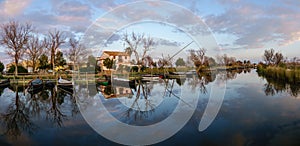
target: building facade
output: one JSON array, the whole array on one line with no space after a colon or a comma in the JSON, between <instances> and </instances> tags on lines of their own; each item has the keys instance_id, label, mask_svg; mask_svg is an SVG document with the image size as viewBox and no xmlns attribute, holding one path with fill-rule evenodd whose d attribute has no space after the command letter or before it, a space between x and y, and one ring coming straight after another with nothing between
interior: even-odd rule
<instances>
[{"instance_id":1,"label":"building facade","mask_svg":"<svg viewBox=\"0 0 300 146\"><path fill-rule=\"evenodd\" d=\"M131 66L130 59L130 55L125 52L117 51L103 51L102 55L99 57L97 57L97 61L98 61L100 66L103 71L110 70L117 70L122 66ZM112 69L108 69L105 65L104 67L104 61L107 57L108 58L112 60L113 60L114 64Z\"/></svg>"}]
</instances>

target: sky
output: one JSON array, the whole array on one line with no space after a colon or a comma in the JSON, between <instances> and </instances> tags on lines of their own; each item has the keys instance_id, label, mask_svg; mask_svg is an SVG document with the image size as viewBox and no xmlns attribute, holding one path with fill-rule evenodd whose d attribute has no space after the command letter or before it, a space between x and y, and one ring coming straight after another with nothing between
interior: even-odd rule
<instances>
[{"instance_id":1,"label":"sky","mask_svg":"<svg viewBox=\"0 0 300 146\"><path fill-rule=\"evenodd\" d=\"M273 48L289 58L300 56L300 1L296 0L271 0L267 1L257 0L192 0L188 1L176 0L165 1L107 0L0 0L0 23L3 24L11 20L15 20L21 23L29 22L35 27L36 31L42 34L47 34L48 31L56 29L64 32L69 37L74 37L80 39L89 47L93 49L95 55L100 55L102 50L123 50L127 46L122 39L122 35L133 32L150 36L155 40L156 44L150 54L157 58L161 56L171 56L192 41L193 43L177 56L182 56L186 55L189 49L205 48L208 55L214 57L221 54L227 54L242 60L246 59L255 62L261 61L264 50ZM0 60L5 63L12 61L5 53L5 46L0 47ZM61 46L63 50L68 48L65 46Z\"/></svg>"}]
</instances>

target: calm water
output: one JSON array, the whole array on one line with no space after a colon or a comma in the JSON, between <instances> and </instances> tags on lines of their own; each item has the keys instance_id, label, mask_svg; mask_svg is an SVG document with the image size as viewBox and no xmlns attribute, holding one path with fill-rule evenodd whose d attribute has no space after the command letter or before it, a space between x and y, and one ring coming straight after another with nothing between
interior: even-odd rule
<instances>
[{"instance_id":1,"label":"calm water","mask_svg":"<svg viewBox=\"0 0 300 146\"><path fill-rule=\"evenodd\" d=\"M76 86L77 98L73 94L60 88L46 89L35 94L32 94L24 92L25 87L19 86L14 86L1 89L0 104L1 123L0 128L0 145L84 145L88 144L99 145L118 145L106 139L93 130L85 120L89 115L82 116L81 112L88 111L91 115L96 114L101 115L104 109L96 108L100 101L114 118L129 125L142 126L158 123L164 120L174 112L177 105L182 102L188 106L191 102L190 98L198 98L197 108L192 117L184 127L177 133L170 138L156 145L300 145L300 94L299 85L288 85L282 86L282 84L267 80L258 76L254 69L251 71L213 74L211 75L205 75L201 78L194 76L180 80L159 80L151 82L141 82L137 87L133 88L118 86L109 87L90 85L84 85ZM216 118L210 126L203 132L198 132L198 126L209 99L212 90L212 86L218 79L222 79L226 84L226 90L223 102L219 112ZM111 121L101 118L101 127L109 128L115 125L111 125Z\"/></svg>"}]
</instances>

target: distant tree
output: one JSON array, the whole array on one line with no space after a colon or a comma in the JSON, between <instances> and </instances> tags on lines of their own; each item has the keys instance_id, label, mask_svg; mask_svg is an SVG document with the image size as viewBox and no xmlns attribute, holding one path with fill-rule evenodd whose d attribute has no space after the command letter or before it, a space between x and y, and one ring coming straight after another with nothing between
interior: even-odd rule
<instances>
[{"instance_id":1,"label":"distant tree","mask_svg":"<svg viewBox=\"0 0 300 146\"><path fill-rule=\"evenodd\" d=\"M234 57L228 57L227 54L225 54L221 56L217 56L217 59L219 63L220 64L228 66L231 66L235 64L236 60L236 58Z\"/></svg>"},{"instance_id":2,"label":"distant tree","mask_svg":"<svg viewBox=\"0 0 300 146\"><path fill-rule=\"evenodd\" d=\"M297 64L297 59L298 61L297 57L293 57L292 62L292 64L295 71Z\"/></svg>"},{"instance_id":3,"label":"distant tree","mask_svg":"<svg viewBox=\"0 0 300 146\"><path fill-rule=\"evenodd\" d=\"M18 73L28 73L28 70L22 66L19 65L17 68L18 68ZM11 66L7 72L10 73L14 73L16 69L15 70L15 66Z\"/></svg>"},{"instance_id":4,"label":"distant tree","mask_svg":"<svg viewBox=\"0 0 300 146\"><path fill-rule=\"evenodd\" d=\"M57 51L56 55L55 56L55 66L62 66L66 65L66 61L63 56L63 53L61 51Z\"/></svg>"},{"instance_id":5,"label":"distant tree","mask_svg":"<svg viewBox=\"0 0 300 146\"><path fill-rule=\"evenodd\" d=\"M30 36L30 34L32 31L32 25L28 24L29 23L23 24L21 24L16 21L11 21L7 23L2 25L1 26L2 31L1 32L0 44L6 46L7 50L6 50L8 55L14 59L15 71L15 75L19 74L18 73L18 69L17 66L19 62L19 60L23 57L25 50L25 46L27 43Z\"/></svg>"},{"instance_id":6,"label":"distant tree","mask_svg":"<svg viewBox=\"0 0 300 146\"><path fill-rule=\"evenodd\" d=\"M37 36L31 36L28 41L26 47L27 50L26 53L29 58L29 59L32 63L33 71L34 73L37 67L38 58L44 53L44 48L46 44L45 40L41 41Z\"/></svg>"},{"instance_id":7,"label":"distant tree","mask_svg":"<svg viewBox=\"0 0 300 146\"><path fill-rule=\"evenodd\" d=\"M88 67L92 65L93 66L95 67L96 65L96 58L92 55L88 56L87 67L88 65Z\"/></svg>"},{"instance_id":8,"label":"distant tree","mask_svg":"<svg viewBox=\"0 0 300 146\"><path fill-rule=\"evenodd\" d=\"M271 65L273 61L274 57L274 49L269 49L271 50L265 50L263 57L263 58L267 65Z\"/></svg>"},{"instance_id":9,"label":"distant tree","mask_svg":"<svg viewBox=\"0 0 300 146\"><path fill-rule=\"evenodd\" d=\"M54 69L56 53L58 48L64 43L66 38L63 33L57 30L53 30L55 31L49 31L48 35L46 39L46 47L50 52L50 66L52 70Z\"/></svg>"},{"instance_id":10,"label":"distant tree","mask_svg":"<svg viewBox=\"0 0 300 146\"><path fill-rule=\"evenodd\" d=\"M249 61L248 59L247 64L250 65L251 63L250 59Z\"/></svg>"},{"instance_id":11,"label":"distant tree","mask_svg":"<svg viewBox=\"0 0 300 146\"><path fill-rule=\"evenodd\" d=\"M5 67L3 63L0 61L0 75L2 73Z\"/></svg>"},{"instance_id":12,"label":"distant tree","mask_svg":"<svg viewBox=\"0 0 300 146\"><path fill-rule=\"evenodd\" d=\"M48 56L44 54L43 54L39 57L38 61L39 59L39 67L37 68L41 69L45 69L50 68L50 64L48 62Z\"/></svg>"},{"instance_id":13,"label":"distant tree","mask_svg":"<svg viewBox=\"0 0 300 146\"><path fill-rule=\"evenodd\" d=\"M78 68L80 62L86 59L88 52L88 51L85 46L79 43L80 42L74 39L75 38L70 38L69 41L70 48L67 52L67 55L70 61L72 61L74 64L74 68L75 70L79 68L79 66Z\"/></svg>"},{"instance_id":14,"label":"distant tree","mask_svg":"<svg viewBox=\"0 0 300 146\"><path fill-rule=\"evenodd\" d=\"M147 67L151 67L155 66L155 62L154 62L152 57L148 55L144 58L143 62L143 66Z\"/></svg>"},{"instance_id":15,"label":"distant tree","mask_svg":"<svg viewBox=\"0 0 300 146\"><path fill-rule=\"evenodd\" d=\"M184 62L183 58L178 58L175 63L177 67L178 66L185 66L185 60Z\"/></svg>"},{"instance_id":16,"label":"distant tree","mask_svg":"<svg viewBox=\"0 0 300 146\"><path fill-rule=\"evenodd\" d=\"M169 57L164 57L163 54L161 59L160 57L157 63L157 64L159 68L163 68L167 66L172 66L172 62L170 57L168 56Z\"/></svg>"},{"instance_id":17,"label":"distant tree","mask_svg":"<svg viewBox=\"0 0 300 146\"><path fill-rule=\"evenodd\" d=\"M112 70L114 62L113 59L106 58L103 63L106 68L110 70L111 68Z\"/></svg>"},{"instance_id":18,"label":"distant tree","mask_svg":"<svg viewBox=\"0 0 300 146\"><path fill-rule=\"evenodd\" d=\"M206 57L204 64L206 66L216 66L217 64L214 58L210 57Z\"/></svg>"},{"instance_id":19,"label":"distant tree","mask_svg":"<svg viewBox=\"0 0 300 146\"><path fill-rule=\"evenodd\" d=\"M282 62L284 58L282 54L278 52L274 55L273 60L275 65L277 66Z\"/></svg>"},{"instance_id":20,"label":"distant tree","mask_svg":"<svg viewBox=\"0 0 300 146\"><path fill-rule=\"evenodd\" d=\"M206 51L204 48L201 48L197 50L191 49L193 50L189 50L190 56L189 54L189 59L193 62L195 67L198 68L203 65L205 61L205 57Z\"/></svg>"}]
</instances>

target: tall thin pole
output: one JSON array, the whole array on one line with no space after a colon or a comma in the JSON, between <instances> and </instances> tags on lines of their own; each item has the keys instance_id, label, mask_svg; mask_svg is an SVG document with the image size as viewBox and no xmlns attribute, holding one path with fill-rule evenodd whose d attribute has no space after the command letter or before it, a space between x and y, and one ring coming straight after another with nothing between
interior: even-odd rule
<instances>
[{"instance_id":1,"label":"tall thin pole","mask_svg":"<svg viewBox=\"0 0 300 146\"><path fill-rule=\"evenodd\" d=\"M169 61L170 60L177 55L191 44L195 41L193 41L191 42L177 52L171 57L170 57Z\"/></svg>"}]
</instances>

